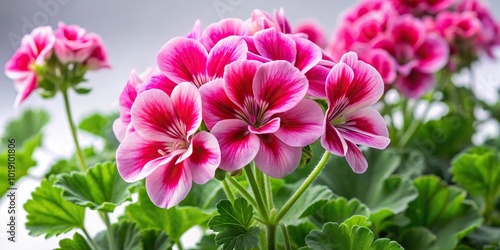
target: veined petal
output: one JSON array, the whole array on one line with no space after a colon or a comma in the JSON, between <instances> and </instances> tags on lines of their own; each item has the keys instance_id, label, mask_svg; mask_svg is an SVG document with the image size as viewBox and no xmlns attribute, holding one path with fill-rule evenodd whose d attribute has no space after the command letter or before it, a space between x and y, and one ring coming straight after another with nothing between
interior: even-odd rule
<instances>
[{"instance_id":1,"label":"veined petal","mask_svg":"<svg viewBox=\"0 0 500 250\"><path fill-rule=\"evenodd\" d=\"M308 96L311 96L317 98L326 99L325 85L326 79L331 68L326 67L322 65L316 65L304 74L307 78L309 83L309 87L307 93Z\"/></svg>"},{"instance_id":2,"label":"veined petal","mask_svg":"<svg viewBox=\"0 0 500 250\"><path fill-rule=\"evenodd\" d=\"M167 94L160 90L152 89L139 94L131 109L131 123L135 130L143 137L150 140L157 141L172 142L177 141L187 136L186 131L186 127L181 127L176 120L175 111L171 99Z\"/></svg>"},{"instance_id":3,"label":"veined petal","mask_svg":"<svg viewBox=\"0 0 500 250\"><path fill-rule=\"evenodd\" d=\"M313 66L317 65L322 58L322 53L321 48L312 42L306 39L294 36L291 36L296 45L296 52L297 50L296 57L295 66L303 73L309 71Z\"/></svg>"},{"instance_id":4,"label":"veined petal","mask_svg":"<svg viewBox=\"0 0 500 250\"><path fill-rule=\"evenodd\" d=\"M281 120L281 124L279 130L273 134L283 142L288 145L296 147L304 147L316 141L323 133L322 129L324 116L321 108L314 100L304 99L298 105L286 112L279 114Z\"/></svg>"},{"instance_id":5,"label":"veined petal","mask_svg":"<svg viewBox=\"0 0 500 250\"><path fill-rule=\"evenodd\" d=\"M324 127L324 131L325 131L321 138L321 144L323 148L324 148L331 153L340 156L345 156L345 155L347 151L347 146L346 142L339 132L335 127L331 125L327 119L325 119Z\"/></svg>"},{"instance_id":6,"label":"veined petal","mask_svg":"<svg viewBox=\"0 0 500 250\"><path fill-rule=\"evenodd\" d=\"M235 36L231 36L221 40L213 47L208 56L207 69L208 76L212 79L222 77L224 73L224 67L232 62L239 60L247 59L248 48L244 40L240 37Z\"/></svg>"},{"instance_id":7,"label":"veined petal","mask_svg":"<svg viewBox=\"0 0 500 250\"><path fill-rule=\"evenodd\" d=\"M243 121L235 119L230 120L224 120L219 122L212 128L211 132L217 139L219 143L221 151L221 162L219 168L228 171L234 171L242 168L253 160L257 154L260 145L258 136L249 132L247 127L247 123Z\"/></svg>"},{"instance_id":8,"label":"veined petal","mask_svg":"<svg viewBox=\"0 0 500 250\"><path fill-rule=\"evenodd\" d=\"M211 51L212 48L221 40L227 37L235 35L236 36L244 36L248 34L248 28L243 20L234 18L226 18L218 22L210 24L203 32L200 41L206 49L207 51Z\"/></svg>"},{"instance_id":9,"label":"veined petal","mask_svg":"<svg viewBox=\"0 0 500 250\"><path fill-rule=\"evenodd\" d=\"M385 149L390 142L387 127L383 118L376 110L370 107L367 107L345 115L346 123L335 126L345 139L354 143L368 146L374 148L381 149Z\"/></svg>"},{"instance_id":10,"label":"veined petal","mask_svg":"<svg viewBox=\"0 0 500 250\"><path fill-rule=\"evenodd\" d=\"M147 78L145 80L139 87L137 91L139 93L141 93L147 90L152 89L157 89L161 90L170 96L173 90L177 84L168 78L162 73L156 73L151 75Z\"/></svg>"},{"instance_id":11,"label":"veined petal","mask_svg":"<svg viewBox=\"0 0 500 250\"><path fill-rule=\"evenodd\" d=\"M203 85L200 89L201 96L202 100L203 109L202 116L205 123L209 130L212 130L213 126L219 121L229 119L233 119L237 117L236 112L240 110L233 102L229 99L224 90L224 81L221 79L217 79Z\"/></svg>"},{"instance_id":12,"label":"veined petal","mask_svg":"<svg viewBox=\"0 0 500 250\"><path fill-rule=\"evenodd\" d=\"M34 63L34 59L29 51L24 47L20 47L5 65L5 73L9 78L14 80L25 79L29 74L33 74L30 68L31 64Z\"/></svg>"},{"instance_id":13,"label":"veined petal","mask_svg":"<svg viewBox=\"0 0 500 250\"><path fill-rule=\"evenodd\" d=\"M426 73L432 73L436 72L445 66L448 61L449 51L449 47L444 39L436 35L429 34L424 41L420 47L416 50L416 55L419 59L417 67L421 72Z\"/></svg>"},{"instance_id":14,"label":"veined petal","mask_svg":"<svg viewBox=\"0 0 500 250\"><path fill-rule=\"evenodd\" d=\"M296 45L294 41L290 36L280 33L273 28L269 28L258 32L254 34L254 44L260 55L273 60L285 60L293 64L295 63L297 52Z\"/></svg>"},{"instance_id":15,"label":"veined petal","mask_svg":"<svg viewBox=\"0 0 500 250\"><path fill-rule=\"evenodd\" d=\"M304 97L308 89L308 82L306 77L296 68L291 64L285 61L280 60L262 64L257 70L253 83L253 92L256 99L262 108L266 108L266 113L271 114L278 113L287 111L296 106Z\"/></svg>"},{"instance_id":16,"label":"veined petal","mask_svg":"<svg viewBox=\"0 0 500 250\"><path fill-rule=\"evenodd\" d=\"M368 166L368 164L365 158L362 153L356 145L351 142L347 141L346 142L348 146L348 147L346 155L346 159L348 163L352 170L356 173L361 174L365 172Z\"/></svg>"},{"instance_id":17,"label":"veined petal","mask_svg":"<svg viewBox=\"0 0 500 250\"><path fill-rule=\"evenodd\" d=\"M243 60L232 63L226 67L224 74L224 90L228 98L238 106L242 109L245 109L246 105L251 105L247 102L252 102L254 99L254 95L252 86L254 78L258 68L262 63L256 61L250 60Z\"/></svg>"},{"instance_id":18,"label":"veined petal","mask_svg":"<svg viewBox=\"0 0 500 250\"><path fill-rule=\"evenodd\" d=\"M300 162L302 154L302 147L293 147L284 143L271 133L266 135L259 135L260 141L260 147L255 159L256 166L264 173L274 178L281 178L293 172L298 166Z\"/></svg>"},{"instance_id":19,"label":"veined petal","mask_svg":"<svg viewBox=\"0 0 500 250\"><path fill-rule=\"evenodd\" d=\"M171 161L170 163L158 168L150 175L146 179L146 190L151 200L157 207L170 208L176 205L186 197L192 186L192 176L189 167L186 167L183 163L175 164Z\"/></svg>"},{"instance_id":20,"label":"veined petal","mask_svg":"<svg viewBox=\"0 0 500 250\"><path fill-rule=\"evenodd\" d=\"M177 85L172 92L171 96L170 96L175 113L177 117L177 120L181 122L178 126L183 127L186 135L188 137L193 134L199 127L201 123L202 119L202 105L201 96L198 89L194 86L188 82L184 82Z\"/></svg>"},{"instance_id":21,"label":"veined petal","mask_svg":"<svg viewBox=\"0 0 500 250\"><path fill-rule=\"evenodd\" d=\"M248 129L251 133L256 134L268 134L275 133L280 127L280 123L281 119L278 117L276 117L272 119L261 125L260 127L256 128L252 125L248 125Z\"/></svg>"},{"instance_id":22,"label":"veined petal","mask_svg":"<svg viewBox=\"0 0 500 250\"><path fill-rule=\"evenodd\" d=\"M218 142L214 135L204 131L202 131L194 135L191 142L193 146L193 152L189 158L185 162L185 166L189 167L191 171L192 177L194 182L198 184L204 184L215 176L215 171L219 165L221 161L221 153Z\"/></svg>"},{"instance_id":23,"label":"veined petal","mask_svg":"<svg viewBox=\"0 0 500 250\"><path fill-rule=\"evenodd\" d=\"M326 82L326 92L328 103L328 108L327 115L329 119L333 119L342 114L349 104L349 99L347 98L347 94L351 84L355 76L353 71L351 67L344 63L340 62L333 67L327 77Z\"/></svg>"},{"instance_id":24,"label":"veined petal","mask_svg":"<svg viewBox=\"0 0 500 250\"><path fill-rule=\"evenodd\" d=\"M191 82L197 84L197 86L201 85L204 81L206 76L206 69L208 53L203 46L197 41L193 39L182 37L176 37L167 42L160 50L158 53L156 61L161 72L168 78L177 83L184 82Z\"/></svg>"}]
</instances>

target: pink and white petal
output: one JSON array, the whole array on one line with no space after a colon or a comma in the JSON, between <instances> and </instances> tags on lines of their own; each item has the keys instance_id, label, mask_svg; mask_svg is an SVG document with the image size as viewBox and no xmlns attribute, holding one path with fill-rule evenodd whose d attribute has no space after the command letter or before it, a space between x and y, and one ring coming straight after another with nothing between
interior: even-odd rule
<instances>
[{"instance_id":1,"label":"pink and white petal","mask_svg":"<svg viewBox=\"0 0 500 250\"><path fill-rule=\"evenodd\" d=\"M193 146L193 152L189 158L185 162L185 166L189 167L191 171L192 177L194 182L198 184L204 184L214 177L216 170L220 164L221 160L221 153L219 145L215 136L205 131L201 131L195 135L192 139L191 143Z\"/></svg>"},{"instance_id":2,"label":"pink and white petal","mask_svg":"<svg viewBox=\"0 0 500 250\"><path fill-rule=\"evenodd\" d=\"M166 149L166 143L155 141L150 141L143 138L136 132L133 132L124 138L124 139L119 146L116 153L116 161L118 170L121 177L128 182L134 182L144 178L149 175L165 160L171 160L173 155L166 157L161 154L159 150Z\"/></svg>"},{"instance_id":3,"label":"pink and white petal","mask_svg":"<svg viewBox=\"0 0 500 250\"><path fill-rule=\"evenodd\" d=\"M211 50L215 45L217 43L221 40L227 37L232 36L244 36L248 35L248 28L243 20L234 18L226 18L218 22L210 24L203 32L200 41L206 49L207 51L211 51Z\"/></svg>"},{"instance_id":4,"label":"pink and white petal","mask_svg":"<svg viewBox=\"0 0 500 250\"><path fill-rule=\"evenodd\" d=\"M112 129L114 134L117 140L120 142L125 138L127 128L130 122L124 122L122 118L118 118L113 122Z\"/></svg>"},{"instance_id":5,"label":"pink and white petal","mask_svg":"<svg viewBox=\"0 0 500 250\"><path fill-rule=\"evenodd\" d=\"M197 41L193 39L182 37L176 37L167 42L159 51L156 60L158 66L161 72L168 78L177 83L184 82L192 82L201 85L199 81L203 81L206 76L206 67L208 54L205 48Z\"/></svg>"},{"instance_id":6,"label":"pink and white petal","mask_svg":"<svg viewBox=\"0 0 500 250\"><path fill-rule=\"evenodd\" d=\"M254 34L254 43L256 48L260 55L261 55L272 60L285 60L293 64L295 63L296 58L297 54L295 41L289 36L284 34L277 31L273 27L268 29L262 30Z\"/></svg>"},{"instance_id":7,"label":"pink and white petal","mask_svg":"<svg viewBox=\"0 0 500 250\"><path fill-rule=\"evenodd\" d=\"M292 40L293 39L296 45L296 51L297 51L296 55L295 66L303 73L309 71L313 66L317 65L322 58L322 53L321 48L312 42L306 39L294 36L292 36Z\"/></svg>"},{"instance_id":8,"label":"pink and white petal","mask_svg":"<svg viewBox=\"0 0 500 250\"><path fill-rule=\"evenodd\" d=\"M167 94L160 90L152 89L138 95L131 109L131 123L135 130L143 137L150 140L156 141L173 142L185 137L186 133L185 129L179 128L179 124L176 123L176 117L174 108L171 99Z\"/></svg>"},{"instance_id":9,"label":"pink and white petal","mask_svg":"<svg viewBox=\"0 0 500 250\"><path fill-rule=\"evenodd\" d=\"M275 8L274 11L274 15L276 24L283 33L291 33L291 27L287 19L283 8L280 8L278 12Z\"/></svg>"},{"instance_id":10,"label":"pink and white petal","mask_svg":"<svg viewBox=\"0 0 500 250\"><path fill-rule=\"evenodd\" d=\"M326 99L325 84L327 76L331 69L331 67L326 67L322 65L316 65L304 74L307 78L309 83L309 87L307 93L308 96L313 96L311 97Z\"/></svg>"},{"instance_id":11,"label":"pink and white petal","mask_svg":"<svg viewBox=\"0 0 500 250\"><path fill-rule=\"evenodd\" d=\"M196 20L191 32L189 32L186 36L187 38L196 39L194 40L199 40L201 37L201 22L198 18L198 20Z\"/></svg>"},{"instance_id":12,"label":"pink and white petal","mask_svg":"<svg viewBox=\"0 0 500 250\"><path fill-rule=\"evenodd\" d=\"M280 60L263 64L258 68L253 81L253 92L257 102L258 102L261 107L267 107L266 112L269 114L273 114L287 111L296 106L304 97L308 89L308 82L306 77L300 71L287 61Z\"/></svg>"},{"instance_id":13,"label":"pink and white petal","mask_svg":"<svg viewBox=\"0 0 500 250\"><path fill-rule=\"evenodd\" d=\"M208 56L207 69L207 74L211 79L220 78L223 76L225 66L235 61L242 60L247 58L248 48L244 40L240 37L235 36L231 36L223 39L218 42L210 51Z\"/></svg>"},{"instance_id":14,"label":"pink and white petal","mask_svg":"<svg viewBox=\"0 0 500 250\"><path fill-rule=\"evenodd\" d=\"M172 92L171 96L170 96L175 113L177 118L176 123L179 121L183 124L178 124L179 128L185 129L185 135L188 137L195 133L195 132L199 127L202 121L202 103L201 96L198 89L193 85L187 82L184 82L177 85Z\"/></svg>"},{"instance_id":15,"label":"pink and white petal","mask_svg":"<svg viewBox=\"0 0 500 250\"><path fill-rule=\"evenodd\" d=\"M150 175L146 179L146 190L151 200L156 206L168 209L176 205L186 197L192 186L192 176L189 168L182 163L178 164L174 164L172 160L170 163L158 168Z\"/></svg>"},{"instance_id":16,"label":"pink and white petal","mask_svg":"<svg viewBox=\"0 0 500 250\"><path fill-rule=\"evenodd\" d=\"M324 133L321 137L321 144L323 148L324 148L331 153L340 156L345 156L345 155L347 151L347 146L346 142L338 130L327 121L325 121L324 128Z\"/></svg>"},{"instance_id":17,"label":"pink and white petal","mask_svg":"<svg viewBox=\"0 0 500 250\"><path fill-rule=\"evenodd\" d=\"M345 111L346 113L369 106L377 102L381 97L384 92L384 83L380 74L374 67L364 62L357 59L357 55L353 52L348 52L342 57L341 62L343 62L350 66L354 73L354 78L349 86L349 88L346 93L346 96L349 100L349 105Z\"/></svg>"},{"instance_id":18,"label":"pink and white petal","mask_svg":"<svg viewBox=\"0 0 500 250\"><path fill-rule=\"evenodd\" d=\"M275 136L271 134L260 135L260 147L255 159L256 166L264 173L274 178L282 178L294 171L298 166L300 162L302 154L302 147L293 147L284 143Z\"/></svg>"},{"instance_id":19,"label":"pink and white petal","mask_svg":"<svg viewBox=\"0 0 500 250\"><path fill-rule=\"evenodd\" d=\"M216 123L222 120L233 119L237 117L237 112L241 112L238 106L233 103L228 97L224 89L224 81L221 79L217 79L203 85L200 89L200 93L201 95L203 108L202 109L202 116L205 123L210 131Z\"/></svg>"},{"instance_id":20,"label":"pink and white petal","mask_svg":"<svg viewBox=\"0 0 500 250\"><path fill-rule=\"evenodd\" d=\"M376 110L371 107L368 107L361 109L345 115L346 123L335 126L345 139L359 145L365 145L373 148L384 149L389 145L390 141L388 137L388 129L382 116Z\"/></svg>"},{"instance_id":21,"label":"pink and white petal","mask_svg":"<svg viewBox=\"0 0 500 250\"><path fill-rule=\"evenodd\" d=\"M230 100L240 107L241 109L245 109L245 106L249 100L254 98L253 95L254 95L252 86L253 84L253 80L258 68L262 63L256 61L250 60L243 60L241 61L234 62L227 66L224 73L224 90Z\"/></svg>"},{"instance_id":22,"label":"pink and white petal","mask_svg":"<svg viewBox=\"0 0 500 250\"><path fill-rule=\"evenodd\" d=\"M431 74L422 73L415 70L406 77L399 77L396 79L395 86L405 97L410 98L419 98L429 91L433 88L436 82L435 77Z\"/></svg>"},{"instance_id":23,"label":"pink and white petal","mask_svg":"<svg viewBox=\"0 0 500 250\"><path fill-rule=\"evenodd\" d=\"M37 88L37 79L35 74L34 73L29 75L24 79L20 81L15 81L15 86L19 93L17 95L14 103L14 107L19 107L22 102Z\"/></svg>"},{"instance_id":24,"label":"pink and white petal","mask_svg":"<svg viewBox=\"0 0 500 250\"><path fill-rule=\"evenodd\" d=\"M5 65L5 73L9 78L14 80L25 79L29 74L33 74L30 68L34 60L34 59L30 52L24 47L20 47Z\"/></svg>"},{"instance_id":25,"label":"pink and white petal","mask_svg":"<svg viewBox=\"0 0 500 250\"><path fill-rule=\"evenodd\" d=\"M420 47L416 50L416 55L419 59L417 67L420 72L427 73L434 73L444 67L448 61L449 51L449 47L444 39L436 35L429 34L424 41Z\"/></svg>"},{"instance_id":26,"label":"pink and white petal","mask_svg":"<svg viewBox=\"0 0 500 250\"><path fill-rule=\"evenodd\" d=\"M296 147L304 147L316 141L323 133L323 120L324 116L321 108L314 100L304 99L296 106L288 111L278 115L281 120L280 129L273 134L281 140L281 141L288 145Z\"/></svg>"},{"instance_id":27,"label":"pink and white petal","mask_svg":"<svg viewBox=\"0 0 500 250\"><path fill-rule=\"evenodd\" d=\"M364 173L367 170L368 164L364 156L357 146L351 142L347 141L346 142L348 146L347 152L345 157L349 165L354 172L360 174Z\"/></svg>"},{"instance_id":28,"label":"pink and white petal","mask_svg":"<svg viewBox=\"0 0 500 250\"><path fill-rule=\"evenodd\" d=\"M177 84L168 78L162 73L155 73L146 78L145 81L138 88L137 92L140 93L150 89L157 89L161 90L170 96L173 90Z\"/></svg>"},{"instance_id":29,"label":"pink and white petal","mask_svg":"<svg viewBox=\"0 0 500 250\"><path fill-rule=\"evenodd\" d=\"M281 119L278 117L276 117L272 119L261 125L260 127L256 128L252 125L248 125L248 129L251 133L256 134L271 134L277 132L280 127L280 123Z\"/></svg>"},{"instance_id":30,"label":"pink and white petal","mask_svg":"<svg viewBox=\"0 0 500 250\"><path fill-rule=\"evenodd\" d=\"M333 67L328 75L326 79L326 94L328 102L328 108L327 115L329 119L334 119L338 116L341 115L348 106L350 101L347 96L351 84L355 77L354 72L346 63L340 62Z\"/></svg>"},{"instance_id":31,"label":"pink and white petal","mask_svg":"<svg viewBox=\"0 0 500 250\"><path fill-rule=\"evenodd\" d=\"M367 62L371 65L380 73L383 80L385 84L389 84L393 83L397 75L396 70L397 64L395 60L387 51L380 49L372 49L368 55Z\"/></svg>"},{"instance_id":32,"label":"pink and white petal","mask_svg":"<svg viewBox=\"0 0 500 250\"><path fill-rule=\"evenodd\" d=\"M219 122L212 128L211 132L218 140L221 151L221 162L219 168L228 171L234 171L242 168L253 160L259 151L260 141L258 136L249 132L247 128L248 124L243 121L235 119L230 120L224 120Z\"/></svg>"}]
</instances>

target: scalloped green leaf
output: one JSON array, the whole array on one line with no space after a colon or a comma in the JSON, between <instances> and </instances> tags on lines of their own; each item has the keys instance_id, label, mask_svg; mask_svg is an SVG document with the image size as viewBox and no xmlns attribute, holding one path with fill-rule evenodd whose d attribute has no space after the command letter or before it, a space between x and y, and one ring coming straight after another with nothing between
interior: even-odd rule
<instances>
[{"instance_id":1,"label":"scalloped green leaf","mask_svg":"<svg viewBox=\"0 0 500 250\"><path fill-rule=\"evenodd\" d=\"M94 113L82 119L78 125L78 128L82 130L105 139L105 147L115 149L119 144L119 143L114 134L112 127L114 121L119 115L115 113L106 115L98 113Z\"/></svg>"},{"instance_id":2,"label":"scalloped green leaf","mask_svg":"<svg viewBox=\"0 0 500 250\"><path fill-rule=\"evenodd\" d=\"M211 214L207 213L196 207L185 207L175 206L169 209L165 209L155 206L150 200L144 187L140 187L138 190L139 195L138 202L131 204L126 207L125 212L132 221L136 222L141 229L159 229L165 231L170 238L175 242L179 242L181 235L194 226L204 223L211 217Z\"/></svg>"},{"instance_id":3,"label":"scalloped green leaf","mask_svg":"<svg viewBox=\"0 0 500 250\"><path fill-rule=\"evenodd\" d=\"M145 230L141 231L141 235L142 249L147 250L164 250L171 249L173 245L173 243L166 233L163 231L156 229L147 229L149 230Z\"/></svg>"},{"instance_id":4,"label":"scalloped green leaf","mask_svg":"<svg viewBox=\"0 0 500 250\"><path fill-rule=\"evenodd\" d=\"M132 250L142 250L141 234L139 229L136 224L131 222L124 221L120 223L112 225L110 230L113 238L113 249ZM110 249L107 229L98 233L95 237L95 241L99 249L103 250Z\"/></svg>"},{"instance_id":5,"label":"scalloped green leaf","mask_svg":"<svg viewBox=\"0 0 500 250\"><path fill-rule=\"evenodd\" d=\"M63 174L59 176L55 184L57 186L63 189L63 196L65 199L78 205L105 212L113 212L116 206L120 205L126 201L131 201L131 195L129 188L133 185L124 181L119 174L115 163L109 162L95 165L87 170L86 173L77 172L73 172L69 174Z\"/></svg>"},{"instance_id":6,"label":"scalloped green leaf","mask_svg":"<svg viewBox=\"0 0 500 250\"><path fill-rule=\"evenodd\" d=\"M368 217L370 213L369 209L362 203L358 199L354 198L349 201L343 197L339 197L333 199L329 201L314 215L314 219L318 221L322 224L329 222L334 222L341 223L354 215L360 215Z\"/></svg>"},{"instance_id":7,"label":"scalloped green leaf","mask_svg":"<svg viewBox=\"0 0 500 250\"><path fill-rule=\"evenodd\" d=\"M59 243L59 248L55 250L92 250L92 249L88 244L84 237L78 233L75 233L72 239L62 239Z\"/></svg>"},{"instance_id":8,"label":"scalloped green leaf","mask_svg":"<svg viewBox=\"0 0 500 250\"><path fill-rule=\"evenodd\" d=\"M2 136L1 141L5 143L8 139L12 138L16 140L16 146L19 148L23 146L26 141L34 136L39 135L44 127L50 120L50 116L46 110L40 109L27 109L18 117L14 119L9 121ZM2 143L1 149L4 150L7 148L7 144Z\"/></svg>"},{"instance_id":9,"label":"scalloped green leaf","mask_svg":"<svg viewBox=\"0 0 500 250\"><path fill-rule=\"evenodd\" d=\"M465 235L481 225L483 220L475 203L465 199L466 193L463 189L456 187L448 186L436 176L423 176L414 180L414 184L418 191L419 195L416 200L412 201L405 213L411 220L409 227L427 227L436 237L435 244L430 249L453 249Z\"/></svg>"},{"instance_id":10,"label":"scalloped green leaf","mask_svg":"<svg viewBox=\"0 0 500 250\"><path fill-rule=\"evenodd\" d=\"M295 225L291 225L287 226L287 229L288 233L292 246L293 249L298 249L301 247L306 246L305 239L308 234L313 230L317 229L316 225L309 221L305 221Z\"/></svg>"},{"instance_id":11,"label":"scalloped green leaf","mask_svg":"<svg viewBox=\"0 0 500 250\"><path fill-rule=\"evenodd\" d=\"M30 235L37 236L44 234L48 238L67 232L75 228L83 228L85 208L74 204L65 200L62 196L63 189L54 186L55 177L50 177L52 178L42 180L41 185L32 192L32 198L27 201L23 206L27 213L27 220L26 227L28 230Z\"/></svg>"},{"instance_id":12,"label":"scalloped green leaf","mask_svg":"<svg viewBox=\"0 0 500 250\"><path fill-rule=\"evenodd\" d=\"M236 249L241 250L254 248L259 242L260 229L255 226L251 226L253 221L253 207L244 199L240 197L235 200L233 204L227 200L220 201L217 205L217 211L219 214L211 218L208 223L209 228L216 232L218 232L215 238L215 243L218 245L223 245L224 250Z\"/></svg>"}]
</instances>

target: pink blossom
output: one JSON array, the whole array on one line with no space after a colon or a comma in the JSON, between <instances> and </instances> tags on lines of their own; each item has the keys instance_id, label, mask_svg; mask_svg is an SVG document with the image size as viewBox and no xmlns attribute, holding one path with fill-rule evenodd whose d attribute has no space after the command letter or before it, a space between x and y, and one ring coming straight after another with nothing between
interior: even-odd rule
<instances>
[{"instance_id":1,"label":"pink blossom","mask_svg":"<svg viewBox=\"0 0 500 250\"><path fill-rule=\"evenodd\" d=\"M48 26L40 27L35 29L29 34L24 36L18 49L5 66L5 72L7 76L13 80L18 93L15 102L16 107L27 98L38 85L39 80L34 69L35 65L43 65L48 58L52 55L52 50L54 45L55 39L52 29Z\"/></svg>"},{"instance_id":2,"label":"pink blossom","mask_svg":"<svg viewBox=\"0 0 500 250\"><path fill-rule=\"evenodd\" d=\"M231 36L223 39L216 43L209 52L199 41L190 38L178 37L170 40L159 50L157 57L157 64L160 70L167 78L176 83L186 82L190 82L196 86L199 87L209 81L223 76L225 66L230 63L239 60L246 59L248 48L243 38L235 36Z\"/></svg>"},{"instance_id":3,"label":"pink blossom","mask_svg":"<svg viewBox=\"0 0 500 250\"><path fill-rule=\"evenodd\" d=\"M392 0L397 9L402 13L413 13L416 15L422 15L427 13L434 14L445 10L449 8L454 4L455 0Z\"/></svg>"},{"instance_id":4,"label":"pink blossom","mask_svg":"<svg viewBox=\"0 0 500 250\"><path fill-rule=\"evenodd\" d=\"M324 148L333 154L340 156L345 156L348 163L355 173L362 173L366 171L368 164L357 145L364 145L379 149L383 149L387 147L390 141L388 137L388 130L382 117L374 108L368 107L378 101L382 95L384 90L384 84L380 75L373 67L362 61L358 60L356 53L351 52L344 55L341 59L339 63L334 66L328 75L326 82L326 89L328 104L328 109L325 116L323 125L324 133L321 139L321 143Z\"/></svg>"},{"instance_id":5,"label":"pink blossom","mask_svg":"<svg viewBox=\"0 0 500 250\"><path fill-rule=\"evenodd\" d=\"M160 207L170 208L184 199L191 189L192 183L203 184L213 178L221 159L220 149L216 139L212 134L204 131L196 133L202 121L202 108L201 99L198 89L189 83L181 83L174 88L170 96L161 90L155 89L146 90L138 95L131 109L131 122L135 131L126 136L120 145L116 153L117 165L120 174L125 181L132 182L146 178L146 188L149 196L154 204Z\"/></svg>"},{"instance_id":6,"label":"pink blossom","mask_svg":"<svg viewBox=\"0 0 500 250\"><path fill-rule=\"evenodd\" d=\"M105 68L110 68L108 61L107 51L106 51L103 43L101 38L97 35L92 33L90 35L89 33L89 38L92 42L94 45L92 51L85 61L84 60L84 65L90 70L97 70Z\"/></svg>"},{"instance_id":7,"label":"pink blossom","mask_svg":"<svg viewBox=\"0 0 500 250\"><path fill-rule=\"evenodd\" d=\"M319 47L324 48L327 46L327 40L323 30L318 22L313 20L308 20L302 22L295 26L294 33L302 33L306 35L307 35L307 39L318 45Z\"/></svg>"},{"instance_id":8,"label":"pink blossom","mask_svg":"<svg viewBox=\"0 0 500 250\"><path fill-rule=\"evenodd\" d=\"M257 32L263 30L270 28L275 28L278 32L285 33L291 33L291 27L285 15L283 8L281 8L278 12L275 8L274 15L258 9L255 9L252 13L250 18L247 22L250 30L250 36Z\"/></svg>"},{"instance_id":9,"label":"pink blossom","mask_svg":"<svg viewBox=\"0 0 500 250\"><path fill-rule=\"evenodd\" d=\"M209 53L215 45L220 41L225 38L232 36L244 36L248 35L248 26L243 20L234 18L227 18L218 22L210 24L201 34L199 40L201 44L205 47ZM200 29L195 25L192 32L187 37L194 36L193 32L195 33L199 32L194 29Z\"/></svg>"},{"instance_id":10,"label":"pink blossom","mask_svg":"<svg viewBox=\"0 0 500 250\"><path fill-rule=\"evenodd\" d=\"M223 79L218 79L205 84L200 89L203 102L203 114L204 122L220 143L222 158L220 168L227 171L233 171L242 168L254 159L256 165L261 171L274 178L281 178L293 171L299 164L303 147L313 142L320 137L323 113L318 104L311 100L303 99L308 89L308 82L305 76L289 62L281 60L264 63L250 60L244 60L230 63L226 68Z\"/></svg>"}]
</instances>

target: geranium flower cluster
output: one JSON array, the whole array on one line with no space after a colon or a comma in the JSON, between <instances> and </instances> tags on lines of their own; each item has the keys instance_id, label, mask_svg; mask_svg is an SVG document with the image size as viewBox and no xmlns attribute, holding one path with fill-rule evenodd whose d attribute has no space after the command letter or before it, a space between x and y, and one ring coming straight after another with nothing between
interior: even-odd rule
<instances>
[{"instance_id":1,"label":"geranium flower cluster","mask_svg":"<svg viewBox=\"0 0 500 250\"><path fill-rule=\"evenodd\" d=\"M494 20L485 6L478 0L441 0L437 1L423 0L416 1L400 0L385 1L381 0L365 0L343 15L328 50L337 58L347 51L355 51L359 53L362 60L374 66L382 76L385 83L396 88L405 96L411 98L418 98L434 87L436 80L434 74L445 67L452 72L468 66L477 59L479 54L485 52L491 55L492 47L499 44L499 25Z\"/></svg>"},{"instance_id":2,"label":"geranium flower cluster","mask_svg":"<svg viewBox=\"0 0 500 250\"><path fill-rule=\"evenodd\" d=\"M360 174L366 170L367 163L357 145L362 145L382 149L389 144L387 128L380 114L369 106L375 103L383 94L384 84L379 73L371 66L359 60L355 53L346 53L337 64L319 46L312 42L303 34L290 34L288 22L282 10L273 15L256 9L249 20L227 19L211 24L202 31L199 20L187 37L177 37L170 40L159 50L156 60L156 67L140 75L133 71L120 97L120 117L114 122L114 132L121 142L116 155L119 173L127 181L132 182L145 178L147 191L154 204L161 207L172 207L185 198L194 183L203 184L213 178L217 168L230 172L239 170L253 161L259 170L273 178L282 178L296 169L301 161L302 149L321 138L321 144L333 154L345 157L354 171ZM325 112L315 99L326 99L328 106Z\"/></svg>"},{"instance_id":3,"label":"geranium flower cluster","mask_svg":"<svg viewBox=\"0 0 500 250\"><path fill-rule=\"evenodd\" d=\"M80 70L80 74L83 74L85 70L96 70L109 67L107 60L107 54L101 39L96 33L87 33L85 29L75 25L67 25L61 22L57 30L53 31L50 26L45 26L34 29L31 33L24 36L20 46L12 57L5 66L5 74L14 81L18 94L14 105L17 106L21 103L37 88L38 88L44 77L45 65L52 64L56 61L64 65L73 64L77 64L84 67ZM70 66L74 68L77 66Z\"/></svg>"}]
</instances>

